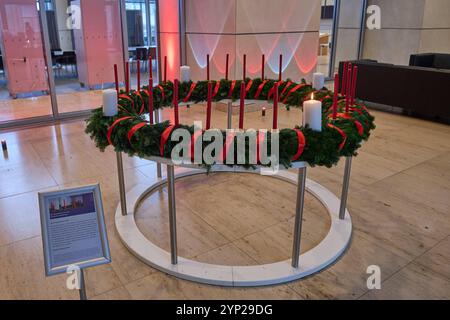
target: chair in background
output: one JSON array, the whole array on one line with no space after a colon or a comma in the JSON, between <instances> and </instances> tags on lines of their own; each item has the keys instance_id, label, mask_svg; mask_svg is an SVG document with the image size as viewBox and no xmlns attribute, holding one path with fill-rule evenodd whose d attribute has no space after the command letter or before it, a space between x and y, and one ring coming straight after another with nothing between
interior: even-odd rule
<instances>
[{"instance_id":1,"label":"chair in background","mask_svg":"<svg viewBox=\"0 0 450 320\"><path fill-rule=\"evenodd\" d=\"M148 49L145 47L137 47L135 53L132 57L130 57L131 72L133 72L133 67L135 63L136 65L138 60L140 61L141 67L142 67L146 68L143 70L147 71L148 65L148 56L149 58Z\"/></svg>"}]
</instances>

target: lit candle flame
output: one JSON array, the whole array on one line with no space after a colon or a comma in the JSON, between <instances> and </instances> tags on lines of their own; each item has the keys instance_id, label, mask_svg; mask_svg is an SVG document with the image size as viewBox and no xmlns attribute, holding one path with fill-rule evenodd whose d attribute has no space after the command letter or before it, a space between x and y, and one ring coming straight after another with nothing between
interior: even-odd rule
<instances>
[{"instance_id":1,"label":"lit candle flame","mask_svg":"<svg viewBox=\"0 0 450 320\"><path fill-rule=\"evenodd\" d=\"M311 95L311 100L314 100L314 91Z\"/></svg>"}]
</instances>

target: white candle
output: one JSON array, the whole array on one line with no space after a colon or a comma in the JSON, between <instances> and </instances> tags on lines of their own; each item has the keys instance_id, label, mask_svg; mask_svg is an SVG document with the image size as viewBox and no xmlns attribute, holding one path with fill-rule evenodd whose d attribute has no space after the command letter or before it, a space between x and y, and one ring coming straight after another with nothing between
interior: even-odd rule
<instances>
[{"instance_id":1,"label":"white candle","mask_svg":"<svg viewBox=\"0 0 450 320\"><path fill-rule=\"evenodd\" d=\"M183 82L189 82L190 80L190 67L188 66L181 66L180 69L180 81Z\"/></svg>"},{"instance_id":2,"label":"white candle","mask_svg":"<svg viewBox=\"0 0 450 320\"><path fill-rule=\"evenodd\" d=\"M323 73L314 73L313 76L313 85L312 83L313 88L317 90L321 90L324 86L325 77Z\"/></svg>"},{"instance_id":3,"label":"white candle","mask_svg":"<svg viewBox=\"0 0 450 320\"><path fill-rule=\"evenodd\" d=\"M303 104L303 123L304 127L307 123L312 130L320 132L322 129L322 102L320 101L314 100L314 96L312 94L311 100L305 101Z\"/></svg>"},{"instance_id":4,"label":"white candle","mask_svg":"<svg viewBox=\"0 0 450 320\"><path fill-rule=\"evenodd\" d=\"M103 112L105 116L110 117L117 115L118 111L118 100L117 91L113 89L108 89L103 91Z\"/></svg>"}]
</instances>

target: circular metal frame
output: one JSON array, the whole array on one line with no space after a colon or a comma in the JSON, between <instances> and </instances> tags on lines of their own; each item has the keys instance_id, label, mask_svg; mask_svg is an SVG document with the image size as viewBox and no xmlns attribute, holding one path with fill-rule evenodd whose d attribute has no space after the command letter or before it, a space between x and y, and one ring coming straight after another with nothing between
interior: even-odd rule
<instances>
[{"instance_id":1,"label":"circular metal frame","mask_svg":"<svg viewBox=\"0 0 450 320\"><path fill-rule=\"evenodd\" d=\"M284 283L289 281L296 280L320 271L334 262L344 253L351 239L352 227L351 219L348 210L344 209L345 216L339 218L341 200L326 188L311 180L306 179L306 190L318 199L326 208L331 218L330 230L324 239L315 247L299 256L299 264L298 268L293 267L290 259L274 263L248 266L227 266L204 263L180 257L175 264L171 256L171 252L164 250L153 243L140 232L135 220L134 213L141 202L150 194L163 185L168 183L167 179L161 179L150 186L139 184L126 194L126 200L129 210L127 215L123 215L120 202L116 211L115 222L117 230L121 239L127 248L142 261L159 270L180 278L197 282L216 285L241 287L248 286L259 286ZM259 173L259 170L248 170L237 167L220 166L211 168L209 172L236 172ZM282 170L271 176L298 185L298 176L286 170ZM206 170L182 168L174 178L175 180L181 178L205 173ZM305 167L305 163L298 163L299 168Z\"/></svg>"}]
</instances>

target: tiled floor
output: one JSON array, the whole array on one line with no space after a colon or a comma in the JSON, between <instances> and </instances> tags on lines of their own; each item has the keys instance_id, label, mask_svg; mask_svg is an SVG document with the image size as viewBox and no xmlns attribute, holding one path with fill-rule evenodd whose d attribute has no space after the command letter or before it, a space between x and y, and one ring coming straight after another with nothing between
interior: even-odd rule
<instances>
[{"instance_id":1,"label":"tiled floor","mask_svg":"<svg viewBox=\"0 0 450 320\"><path fill-rule=\"evenodd\" d=\"M94 299L162 299L166 298L209 299L295 299L326 298L335 299L450 298L450 126L374 111L377 127L371 139L363 145L358 157L354 159L349 200L354 229L351 245L343 257L328 269L308 278L282 285L258 288L226 288L197 284L166 275L140 262L122 245L114 226L114 214L118 201L115 155L111 149L102 154L84 133L84 122L80 121L45 127L9 132L0 132L0 138L8 141L8 152L0 155L0 299L78 299L78 293L65 289L66 275L45 278L43 262L37 196L38 191L97 182L101 184L113 263L87 270L88 297ZM287 183L254 175L213 174L181 180L176 185L179 226L179 250L181 255L212 263L246 265L276 261L290 257L292 239L295 187ZM146 236L163 248L168 248L167 191L163 189L146 199L136 214L138 226ZM329 226L329 218L317 200L307 195L301 251L306 251L322 239ZM127 157L125 161L127 190L139 182L148 183L156 179L155 164L140 159ZM321 168L308 169L308 176L339 194L341 186L343 162L331 169ZM371 264L381 267L382 290L367 290L367 270ZM246 114L246 127L262 128L271 125L271 110L263 119L259 112ZM204 105L181 110L180 116L184 123L204 118ZM280 111L280 127L292 127L301 116L298 110ZM213 126L225 127L225 114L214 112Z\"/></svg>"}]
</instances>

